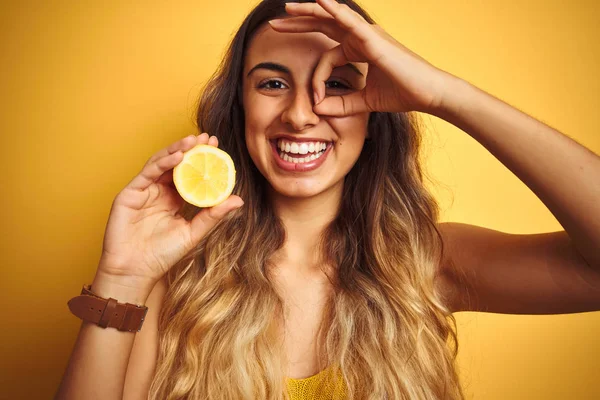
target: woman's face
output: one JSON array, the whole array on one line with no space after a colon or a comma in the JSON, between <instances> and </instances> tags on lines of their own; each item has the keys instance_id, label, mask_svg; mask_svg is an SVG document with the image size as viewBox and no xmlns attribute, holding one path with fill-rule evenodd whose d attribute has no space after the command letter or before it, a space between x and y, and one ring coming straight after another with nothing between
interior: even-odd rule
<instances>
[{"instance_id":1,"label":"woman's face","mask_svg":"<svg viewBox=\"0 0 600 400\"><path fill-rule=\"evenodd\" d=\"M258 29L248 48L245 60L243 76L243 101L245 116L245 137L248 150L253 162L277 193L287 197L306 198L331 190L341 190L344 178L359 157L366 136L369 112L340 118L317 115L313 110L313 97L312 76L322 54L338 44L321 33L277 33L267 23ZM326 96L347 94L364 87L367 73L367 65L362 62L335 68L326 84Z\"/></svg>"}]
</instances>

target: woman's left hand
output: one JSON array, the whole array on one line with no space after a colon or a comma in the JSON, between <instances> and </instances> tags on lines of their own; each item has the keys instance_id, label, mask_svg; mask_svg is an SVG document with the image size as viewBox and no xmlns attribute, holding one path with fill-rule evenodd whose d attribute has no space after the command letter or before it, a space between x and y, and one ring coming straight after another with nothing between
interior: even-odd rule
<instances>
[{"instance_id":1,"label":"woman's left hand","mask_svg":"<svg viewBox=\"0 0 600 400\"><path fill-rule=\"evenodd\" d=\"M343 116L363 112L379 111L384 112L404 112L415 111L432 113L441 106L443 99L443 89L451 75L437 68L401 44L377 25L369 24L364 18L344 4L340 4L333 0L317 0L317 3L286 3L286 12L293 17L269 21L273 29L279 32L321 32L340 44L324 53L314 73L312 82L315 93L315 112L326 115ZM349 62L368 62L368 72L365 87L348 95L325 97L325 83L330 77L333 69Z\"/></svg>"}]
</instances>

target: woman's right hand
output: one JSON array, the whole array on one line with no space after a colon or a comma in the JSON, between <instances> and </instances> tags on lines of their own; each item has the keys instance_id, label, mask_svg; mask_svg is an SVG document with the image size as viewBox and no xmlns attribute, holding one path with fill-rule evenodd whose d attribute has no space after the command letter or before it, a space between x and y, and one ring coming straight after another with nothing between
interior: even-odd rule
<instances>
[{"instance_id":1,"label":"woman's right hand","mask_svg":"<svg viewBox=\"0 0 600 400\"><path fill-rule=\"evenodd\" d=\"M232 195L222 203L213 207L202 209L190 222L177 214L184 202L173 185L173 168L183 160L183 153L200 144L218 145L217 138L204 133L198 136L191 135L180 140L154 154L147 162L140 173L117 195L113 202L105 233L102 253L95 280L107 280L134 290L149 292L157 281L178 261L196 246L205 234L221 219L229 212L243 205L242 198Z\"/></svg>"}]
</instances>

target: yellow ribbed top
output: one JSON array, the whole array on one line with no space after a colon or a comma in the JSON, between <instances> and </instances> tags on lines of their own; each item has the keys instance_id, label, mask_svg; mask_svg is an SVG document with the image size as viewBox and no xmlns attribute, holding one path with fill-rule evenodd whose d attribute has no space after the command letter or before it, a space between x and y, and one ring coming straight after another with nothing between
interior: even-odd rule
<instances>
[{"instance_id":1,"label":"yellow ribbed top","mask_svg":"<svg viewBox=\"0 0 600 400\"><path fill-rule=\"evenodd\" d=\"M286 378L289 396L291 400L341 400L346 399L345 388L340 373L337 380L332 378L329 367L320 372L310 377L298 379L292 378Z\"/></svg>"}]
</instances>

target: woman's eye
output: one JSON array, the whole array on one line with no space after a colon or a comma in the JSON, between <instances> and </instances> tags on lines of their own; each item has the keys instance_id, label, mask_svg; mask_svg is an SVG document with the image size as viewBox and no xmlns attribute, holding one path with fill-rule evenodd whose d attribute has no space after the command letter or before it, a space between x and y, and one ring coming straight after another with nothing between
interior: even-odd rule
<instances>
[{"instance_id":1,"label":"woman's eye","mask_svg":"<svg viewBox=\"0 0 600 400\"><path fill-rule=\"evenodd\" d=\"M258 88L264 89L271 90L281 89L285 87L285 85L283 82L276 80L268 80L264 82L260 84L259 84Z\"/></svg>"},{"instance_id":2,"label":"woman's eye","mask_svg":"<svg viewBox=\"0 0 600 400\"><path fill-rule=\"evenodd\" d=\"M332 80L326 82L326 88L337 89L350 89L350 87L344 83L340 81Z\"/></svg>"},{"instance_id":3,"label":"woman's eye","mask_svg":"<svg viewBox=\"0 0 600 400\"><path fill-rule=\"evenodd\" d=\"M288 88L283 82L278 80L270 79L259 84L257 88L268 90L275 90ZM345 90L350 89L350 86L340 81L334 80L330 80L325 83L327 89L340 90Z\"/></svg>"}]
</instances>

